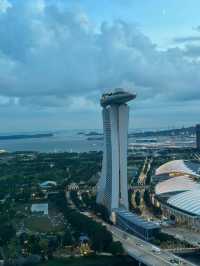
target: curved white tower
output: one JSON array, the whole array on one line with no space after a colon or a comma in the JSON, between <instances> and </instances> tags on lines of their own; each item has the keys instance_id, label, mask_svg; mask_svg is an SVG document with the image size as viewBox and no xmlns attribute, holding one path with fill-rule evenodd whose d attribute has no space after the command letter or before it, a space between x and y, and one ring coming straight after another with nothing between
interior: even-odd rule
<instances>
[{"instance_id":1,"label":"curved white tower","mask_svg":"<svg viewBox=\"0 0 200 266\"><path fill-rule=\"evenodd\" d=\"M97 199L97 203L104 205L108 209L111 215L114 209L120 208L129 209L128 202L128 195L127 172L127 159L128 137L129 108L126 103L136 97L136 95L128 92L126 92L121 89L118 89L113 92L103 94L100 102L103 108L102 113L103 119L104 141L104 148L102 168L102 172L101 177L98 184Z\"/></svg>"}]
</instances>

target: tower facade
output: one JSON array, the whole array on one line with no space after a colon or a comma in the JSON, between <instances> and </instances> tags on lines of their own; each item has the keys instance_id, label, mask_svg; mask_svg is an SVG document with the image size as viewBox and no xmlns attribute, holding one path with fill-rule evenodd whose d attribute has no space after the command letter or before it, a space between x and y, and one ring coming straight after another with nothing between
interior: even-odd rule
<instances>
[{"instance_id":1,"label":"tower facade","mask_svg":"<svg viewBox=\"0 0 200 266\"><path fill-rule=\"evenodd\" d=\"M104 140L104 147L101 177L98 184L97 199L97 203L104 205L108 210L111 215L112 211L120 207L129 210L128 201L128 194L127 171L127 159L128 137L129 106L126 103L136 97L136 95L122 90L118 89L113 92L107 93L102 95L101 101L103 122Z\"/></svg>"},{"instance_id":2,"label":"tower facade","mask_svg":"<svg viewBox=\"0 0 200 266\"><path fill-rule=\"evenodd\" d=\"M200 150L200 124L197 124L196 127L196 147L199 152Z\"/></svg>"}]
</instances>

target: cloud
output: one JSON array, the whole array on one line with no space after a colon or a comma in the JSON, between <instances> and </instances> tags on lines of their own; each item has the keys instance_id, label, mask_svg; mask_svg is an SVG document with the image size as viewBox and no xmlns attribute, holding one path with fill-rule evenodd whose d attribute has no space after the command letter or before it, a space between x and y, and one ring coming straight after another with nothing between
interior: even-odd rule
<instances>
[{"instance_id":1,"label":"cloud","mask_svg":"<svg viewBox=\"0 0 200 266\"><path fill-rule=\"evenodd\" d=\"M17 99L15 105L38 106L38 108L56 108L65 106L70 111L96 110L100 94L104 89L122 86L134 87L138 95L138 104L151 107L159 102L166 106L169 102L182 103L200 99L199 89L200 85L200 63L196 57L199 53L200 46L187 46L183 49L179 48L167 49L161 52L154 43L135 26L120 20L111 23L103 22L98 29L83 10L71 10L61 1L30 0L26 1L19 0L12 3L12 8L8 8L0 19L0 98L5 99ZM193 37L175 38L175 42L180 43L199 39L198 35Z\"/></svg>"},{"instance_id":2,"label":"cloud","mask_svg":"<svg viewBox=\"0 0 200 266\"><path fill-rule=\"evenodd\" d=\"M6 13L9 8L12 8L12 4L7 0L0 0L0 13Z\"/></svg>"},{"instance_id":3,"label":"cloud","mask_svg":"<svg viewBox=\"0 0 200 266\"><path fill-rule=\"evenodd\" d=\"M192 58L199 58L200 54L200 44L199 46L197 45L186 45L185 50L185 55L188 56Z\"/></svg>"},{"instance_id":4,"label":"cloud","mask_svg":"<svg viewBox=\"0 0 200 266\"><path fill-rule=\"evenodd\" d=\"M200 25L199 25L193 29L197 30L195 31L200 31Z\"/></svg>"},{"instance_id":5,"label":"cloud","mask_svg":"<svg viewBox=\"0 0 200 266\"><path fill-rule=\"evenodd\" d=\"M173 42L174 41L176 43L181 43L179 44L183 43L192 42L200 41L200 36L188 36L184 37L180 37L174 38Z\"/></svg>"}]
</instances>

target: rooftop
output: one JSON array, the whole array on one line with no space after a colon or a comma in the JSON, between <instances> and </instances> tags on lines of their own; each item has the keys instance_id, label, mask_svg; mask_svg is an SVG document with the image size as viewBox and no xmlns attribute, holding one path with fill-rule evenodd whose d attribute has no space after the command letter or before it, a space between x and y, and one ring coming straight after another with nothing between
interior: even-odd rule
<instances>
[{"instance_id":1,"label":"rooftop","mask_svg":"<svg viewBox=\"0 0 200 266\"><path fill-rule=\"evenodd\" d=\"M45 181L41 183L40 182L40 187L46 187L57 186L57 183L54 181L53 181L47 180L49 181Z\"/></svg>"},{"instance_id":2,"label":"rooftop","mask_svg":"<svg viewBox=\"0 0 200 266\"><path fill-rule=\"evenodd\" d=\"M31 209L31 211L32 213L36 212L40 212L45 214L48 215L48 203L40 203L36 204L32 204Z\"/></svg>"},{"instance_id":3,"label":"rooftop","mask_svg":"<svg viewBox=\"0 0 200 266\"><path fill-rule=\"evenodd\" d=\"M157 168L156 173L157 177L159 175L175 173L186 174L194 176L200 177L200 164L182 160L172 160L174 161L170 161L162 165L158 168Z\"/></svg>"},{"instance_id":4,"label":"rooftop","mask_svg":"<svg viewBox=\"0 0 200 266\"><path fill-rule=\"evenodd\" d=\"M133 213L125 210L123 209L118 209L114 211L116 212L116 214L120 216L130 222L144 228L145 229L158 229L159 227L159 225L158 225L153 222L145 221L144 219Z\"/></svg>"},{"instance_id":5,"label":"rooftop","mask_svg":"<svg viewBox=\"0 0 200 266\"><path fill-rule=\"evenodd\" d=\"M134 93L129 92L124 90L120 88L119 90L119 88L112 91L102 94L102 96L100 102L102 106L105 106L113 104L119 104L117 105L123 104L136 98L136 94Z\"/></svg>"},{"instance_id":6,"label":"rooftop","mask_svg":"<svg viewBox=\"0 0 200 266\"><path fill-rule=\"evenodd\" d=\"M169 198L167 202L170 205L180 210L188 213L192 215L200 216L200 189L195 189L197 190L192 190L180 193L176 195Z\"/></svg>"},{"instance_id":7,"label":"rooftop","mask_svg":"<svg viewBox=\"0 0 200 266\"><path fill-rule=\"evenodd\" d=\"M196 183L192 178L186 175L180 175L182 176L178 176L170 178L164 181L158 183L155 187L155 191L156 195L160 195L168 193L181 192L190 190L195 189L200 189L200 184Z\"/></svg>"}]
</instances>

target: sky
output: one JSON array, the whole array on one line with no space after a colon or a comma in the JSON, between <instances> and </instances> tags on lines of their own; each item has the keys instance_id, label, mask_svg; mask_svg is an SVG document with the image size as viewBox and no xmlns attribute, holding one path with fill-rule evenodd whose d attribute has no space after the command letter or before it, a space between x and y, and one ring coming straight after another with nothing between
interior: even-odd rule
<instances>
[{"instance_id":1,"label":"sky","mask_svg":"<svg viewBox=\"0 0 200 266\"><path fill-rule=\"evenodd\" d=\"M200 122L200 19L199 14L200 4L199 0L89 0L0 0L0 132L44 131L66 129L93 129L102 128L101 108L99 102L102 92L118 87L124 88L137 93L137 98L130 103L130 129L152 129L190 126Z\"/></svg>"}]
</instances>

